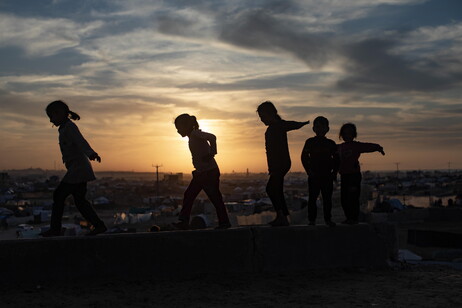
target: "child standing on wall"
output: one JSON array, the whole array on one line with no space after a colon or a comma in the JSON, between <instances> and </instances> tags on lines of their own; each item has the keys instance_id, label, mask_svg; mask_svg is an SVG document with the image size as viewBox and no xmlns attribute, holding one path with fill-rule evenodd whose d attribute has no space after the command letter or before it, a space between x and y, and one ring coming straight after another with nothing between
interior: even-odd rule
<instances>
[{"instance_id":1,"label":"child standing on wall","mask_svg":"<svg viewBox=\"0 0 462 308\"><path fill-rule=\"evenodd\" d=\"M76 125L72 120L79 120L80 116L76 113L70 110L67 104L59 100L51 103L47 106L46 111L51 123L58 127L59 137L59 143L63 161L66 167L67 172L53 194L53 203L50 227L48 231L42 233L42 236L47 237L57 236L61 235L61 223L65 204L65 200L69 195L73 196L76 207L87 221L90 222L93 228L87 235L96 235L105 232L107 229L104 223L98 216L85 196L87 191L87 182L96 179L90 163L89 159L101 162L101 158L90 146L84 138Z\"/></svg>"},{"instance_id":2,"label":"child standing on wall","mask_svg":"<svg viewBox=\"0 0 462 308\"><path fill-rule=\"evenodd\" d=\"M189 185L184 194L183 205L182 209L179 215L179 222L172 224L177 228L183 230L190 229L190 217L193 204L198 195L203 189L216 209L219 223L216 229L226 229L231 227L227 212L219 186L220 171L214 157L217 153L217 147L215 135L200 130L196 117L188 114L181 114L175 120L175 125L178 132L181 136L189 138L189 147L195 169L192 173L193 177Z\"/></svg>"},{"instance_id":3,"label":"child standing on wall","mask_svg":"<svg viewBox=\"0 0 462 308\"><path fill-rule=\"evenodd\" d=\"M266 191L271 201L276 212L276 219L268 224L274 227L289 225L288 217L289 213L285 200L283 187L284 183L284 178L290 169L291 163L288 145L287 132L293 130L299 129L310 122L308 121L304 122L288 121L283 120L279 115L275 106L269 100L260 104L256 110L262 122L268 127L265 133L265 144L267 159L269 175Z\"/></svg>"},{"instance_id":4,"label":"child standing on wall","mask_svg":"<svg viewBox=\"0 0 462 308\"><path fill-rule=\"evenodd\" d=\"M341 177L341 203L346 219L343 223L346 224L357 224L360 210L360 202L361 182L362 178L360 169L359 158L361 153L379 152L383 155L385 155L383 148L379 144L358 142L353 140L357 137L357 131L356 126L352 123L346 123L340 128L339 138L343 139L344 143L338 145L338 152L340 159L340 165L339 170Z\"/></svg>"},{"instance_id":5,"label":"child standing on wall","mask_svg":"<svg viewBox=\"0 0 462 308\"><path fill-rule=\"evenodd\" d=\"M313 121L313 130L317 136L307 139L301 155L302 163L308 176L308 187L309 191L308 210L308 215L309 225L316 225L317 210L316 201L321 192L322 198L324 220L326 225L332 227L336 225L331 219L332 200L333 186L333 182L337 177L339 162L336 143L332 140L324 137L329 130L329 122L327 118L320 116Z\"/></svg>"}]
</instances>

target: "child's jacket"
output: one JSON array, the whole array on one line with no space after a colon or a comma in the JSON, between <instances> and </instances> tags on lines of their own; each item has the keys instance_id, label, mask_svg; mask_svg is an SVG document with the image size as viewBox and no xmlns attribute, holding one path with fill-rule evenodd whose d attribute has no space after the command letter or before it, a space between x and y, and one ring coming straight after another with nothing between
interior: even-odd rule
<instances>
[{"instance_id":1,"label":"child's jacket","mask_svg":"<svg viewBox=\"0 0 462 308\"><path fill-rule=\"evenodd\" d=\"M80 132L76 124L70 120L67 120L59 126L59 143L62 155L62 158L67 170L67 174L63 177L62 182L74 184L95 180L95 176L88 157L96 153L84 138Z\"/></svg>"}]
</instances>

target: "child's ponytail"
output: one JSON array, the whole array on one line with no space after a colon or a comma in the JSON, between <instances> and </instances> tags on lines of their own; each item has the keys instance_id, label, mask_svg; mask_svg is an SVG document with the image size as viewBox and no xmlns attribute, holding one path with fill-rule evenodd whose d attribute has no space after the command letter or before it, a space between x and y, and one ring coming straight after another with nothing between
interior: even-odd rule
<instances>
[{"instance_id":1,"label":"child's ponytail","mask_svg":"<svg viewBox=\"0 0 462 308\"><path fill-rule=\"evenodd\" d=\"M196 117L188 114L182 114L178 116L177 117L174 122L176 126L181 126L186 127L192 131L194 129L198 129L199 127Z\"/></svg>"},{"instance_id":2,"label":"child's ponytail","mask_svg":"<svg viewBox=\"0 0 462 308\"><path fill-rule=\"evenodd\" d=\"M190 122L193 129L199 129L199 125L197 121L196 117L191 115L189 119L190 119Z\"/></svg>"},{"instance_id":3,"label":"child's ponytail","mask_svg":"<svg viewBox=\"0 0 462 308\"><path fill-rule=\"evenodd\" d=\"M70 110L67 104L64 102L60 100L59 100L51 102L46 108L46 112L48 113L57 110L61 110L65 112L70 119L75 120L80 120L80 116L76 113Z\"/></svg>"},{"instance_id":4,"label":"child's ponytail","mask_svg":"<svg viewBox=\"0 0 462 308\"><path fill-rule=\"evenodd\" d=\"M80 116L76 113L70 110L69 109L68 114L70 119L75 120L80 120Z\"/></svg>"}]
</instances>

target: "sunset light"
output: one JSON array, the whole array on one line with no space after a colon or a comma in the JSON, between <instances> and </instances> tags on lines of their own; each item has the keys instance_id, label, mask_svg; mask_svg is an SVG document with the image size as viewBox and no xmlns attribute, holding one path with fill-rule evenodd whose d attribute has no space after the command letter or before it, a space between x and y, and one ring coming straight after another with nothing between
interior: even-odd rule
<instances>
[{"instance_id":1,"label":"sunset light","mask_svg":"<svg viewBox=\"0 0 462 308\"><path fill-rule=\"evenodd\" d=\"M77 125L103 159L101 164L93 163L95 170L152 171L151 163L162 163L164 172L189 172L193 169L186 139L178 135L173 124L174 117L182 113L196 115L202 130L215 134L218 139L218 161L222 172L267 172L264 139L265 128L254 111L260 102L272 100L285 120L308 121L321 114L330 120L329 137L339 143L338 134L340 126L347 121L357 124L359 141L381 143L385 149L387 156L369 155L362 160L364 170L393 170L397 161L403 169L444 169L450 161L452 168L461 168L462 128L460 113L462 18L457 0L444 5L437 1L406 0L394 1L382 0L369 3L362 1L327 2L295 1L280 6L268 1L226 3L210 1L190 3L164 2L154 5L146 1L102 1L99 6L89 4L75 12L68 1L31 2L27 10L12 0L0 4L0 47L2 71L0 78L0 131L2 138L0 169L42 168L46 169L63 168L57 142L56 128L52 128L44 111L47 104L56 99L64 100L81 118ZM314 135L310 125L289 135L292 171L303 171L299 156L305 140ZM442 12L437 19L432 14L435 10Z\"/></svg>"}]
</instances>

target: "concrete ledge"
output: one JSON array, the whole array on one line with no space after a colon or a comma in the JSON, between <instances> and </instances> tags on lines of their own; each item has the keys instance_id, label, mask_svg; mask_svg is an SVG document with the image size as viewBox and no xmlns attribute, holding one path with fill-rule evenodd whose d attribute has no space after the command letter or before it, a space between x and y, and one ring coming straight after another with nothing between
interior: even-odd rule
<instances>
[{"instance_id":1,"label":"concrete ledge","mask_svg":"<svg viewBox=\"0 0 462 308\"><path fill-rule=\"evenodd\" d=\"M353 226L338 226L334 228L297 226L277 228L263 227L238 228L227 230L211 230L105 235L94 237L65 237L45 239L0 241L0 279L2 283L32 281L36 282L65 281L84 279L147 279L181 277L197 274L217 273L222 274L230 273L271 272L340 267L385 267L393 252L396 229L392 226L377 228L371 225L362 224Z\"/></svg>"},{"instance_id":2,"label":"concrete ledge","mask_svg":"<svg viewBox=\"0 0 462 308\"><path fill-rule=\"evenodd\" d=\"M393 228L379 230L368 224L362 224L354 226L339 226L332 228L321 226L310 228L299 226L284 228L255 228L258 270L270 272L301 270L320 268L359 267L387 267L387 262L394 253L390 251L389 240L397 239Z\"/></svg>"}]
</instances>

